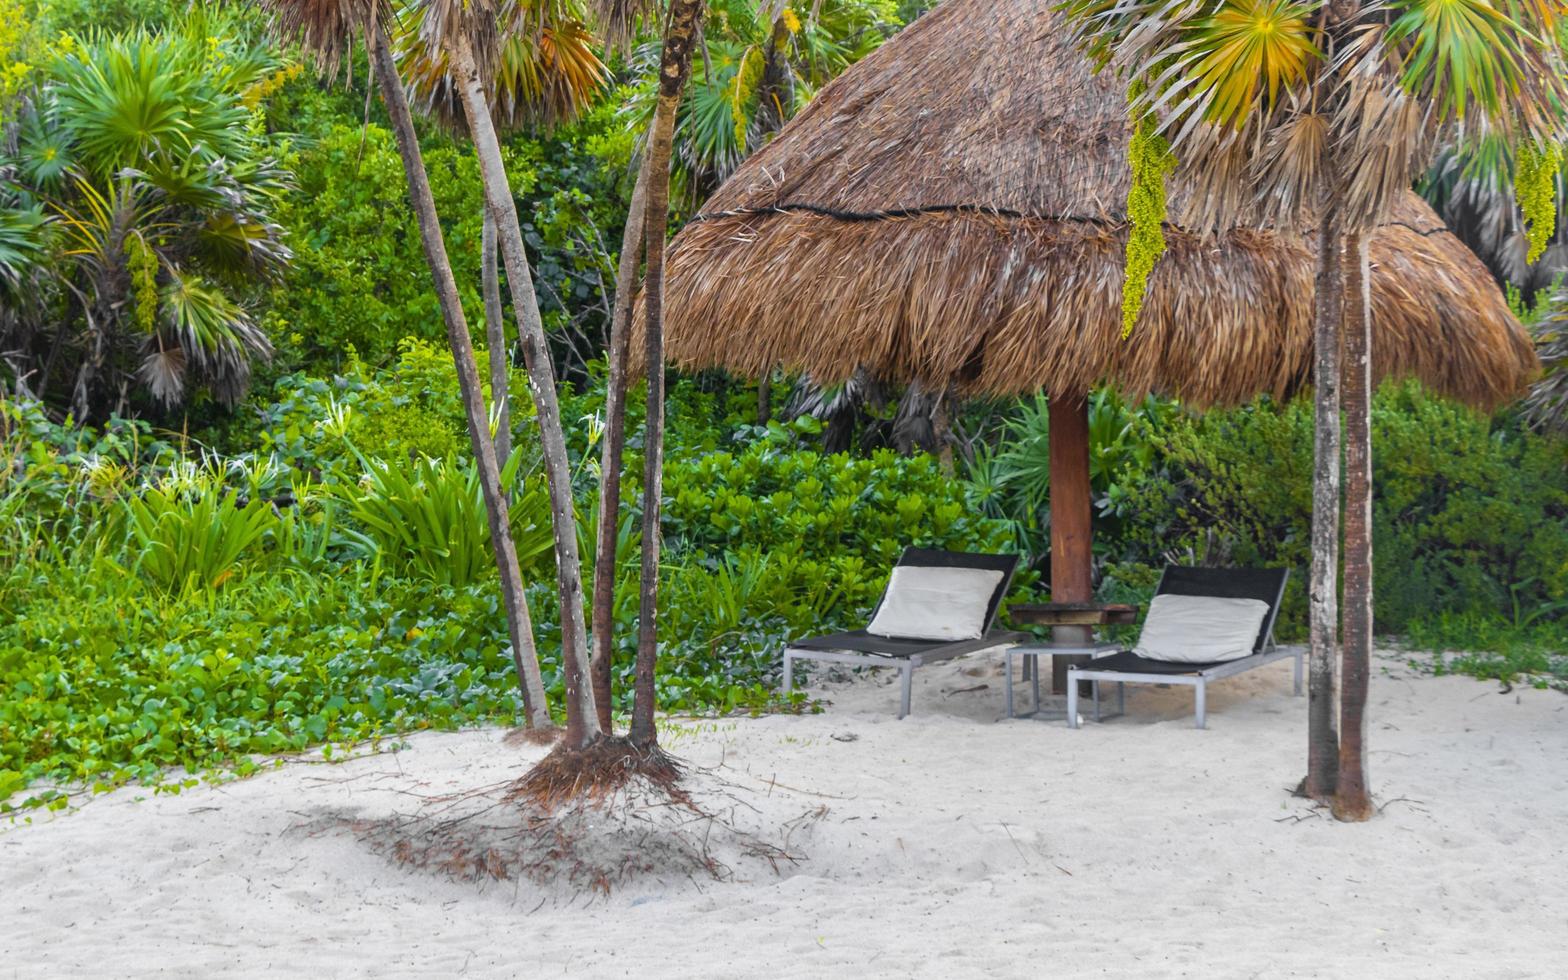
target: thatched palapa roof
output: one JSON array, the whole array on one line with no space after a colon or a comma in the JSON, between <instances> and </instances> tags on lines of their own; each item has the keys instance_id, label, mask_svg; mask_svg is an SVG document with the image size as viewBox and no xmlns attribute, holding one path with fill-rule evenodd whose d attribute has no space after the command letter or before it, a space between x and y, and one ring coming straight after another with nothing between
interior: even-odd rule
<instances>
[{"instance_id":1,"label":"thatched palapa roof","mask_svg":"<svg viewBox=\"0 0 1568 980\"><path fill-rule=\"evenodd\" d=\"M673 241L666 288L666 350L671 363L688 369L715 366L754 376L774 368L802 370L823 384L844 379L861 367L879 379L956 385L971 392L1084 391L1104 381L1134 393L1159 390L1198 405L1239 403L1262 391L1287 396L1310 378L1313 281L1312 237L1241 228L1208 240L1170 227L1167 252L1155 270L1143 313L1130 339L1121 340L1128 126L1124 87L1108 72L1097 77L1067 40L1051 0L946 0L825 88L769 145L752 155ZM1473 404L1492 405L1514 398L1537 368L1532 346L1485 267L1413 193L1372 242L1375 370L1381 375L1415 375L1434 389ZM1183 192L1172 187L1171 214L1181 213Z\"/></svg>"}]
</instances>

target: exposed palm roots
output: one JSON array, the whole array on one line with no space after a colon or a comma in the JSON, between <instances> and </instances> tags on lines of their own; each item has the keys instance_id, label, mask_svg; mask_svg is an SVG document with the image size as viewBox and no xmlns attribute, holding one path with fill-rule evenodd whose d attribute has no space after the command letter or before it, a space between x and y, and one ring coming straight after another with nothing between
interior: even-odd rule
<instances>
[{"instance_id":1,"label":"exposed palm roots","mask_svg":"<svg viewBox=\"0 0 1568 980\"><path fill-rule=\"evenodd\" d=\"M493 882L531 883L541 889L540 901L572 900L585 894L605 895L634 881L652 885L729 880L746 864L774 874L801 860L788 849L791 836L805 824L820 820L825 811L811 812L780 827L781 835L738 829L737 815L757 826L758 811L730 785L703 771L689 778L700 785L702 803L682 784L688 778L679 764L660 750L638 748L620 739L604 739L580 751L558 747L521 779L461 794L426 798L416 812L387 818L347 820L355 836L396 864L482 885Z\"/></svg>"},{"instance_id":2,"label":"exposed palm roots","mask_svg":"<svg viewBox=\"0 0 1568 980\"><path fill-rule=\"evenodd\" d=\"M624 738L604 736L581 749L572 749L562 742L511 786L507 794L508 801L532 803L547 812L566 803L579 800L597 800L621 790L635 779L640 779L669 796L672 801L689 804L690 800L681 788L682 768L675 759L656 746L638 746Z\"/></svg>"}]
</instances>

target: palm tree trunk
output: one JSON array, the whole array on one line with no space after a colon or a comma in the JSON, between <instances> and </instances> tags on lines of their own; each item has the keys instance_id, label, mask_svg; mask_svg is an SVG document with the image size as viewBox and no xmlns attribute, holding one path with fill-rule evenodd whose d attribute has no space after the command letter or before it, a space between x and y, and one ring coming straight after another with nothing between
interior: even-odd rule
<instances>
[{"instance_id":1,"label":"palm tree trunk","mask_svg":"<svg viewBox=\"0 0 1568 980\"><path fill-rule=\"evenodd\" d=\"M1345 452L1344 586L1341 712L1337 782L1331 810L1339 820L1364 821L1374 814L1366 782L1366 705L1373 634L1372 527L1372 457L1370 441L1371 369L1370 356L1370 298L1367 241L1360 233L1347 235L1344 331L1345 335L1345 369L1343 390Z\"/></svg>"},{"instance_id":2,"label":"palm tree trunk","mask_svg":"<svg viewBox=\"0 0 1568 980\"><path fill-rule=\"evenodd\" d=\"M788 61L790 34L784 18L778 17L773 23L769 38L764 48L764 67L759 86L758 135L765 136L782 128L794 99L794 79Z\"/></svg>"},{"instance_id":3,"label":"palm tree trunk","mask_svg":"<svg viewBox=\"0 0 1568 980\"><path fill-rule=\"evenodd\" d=\"M1342 241L1336 209L1325 207L1319 228L1314 325L1315 448L1313 481L1312 554L1309 588L1309 742L1308 771L1302 791L1314 799L1327 802L1336 786L1338 751L1334 699L1338 614L1337 590L1340 505L1340 331L1344 296Z\"/></svg>"},{"instance_id":4,"label":"palm tree trunk","mask_svg":"<svg viewBox=\"0 0 1568 980\"><path fill-rule=\"evenodd\" d=\"M608 371L593 589L591 672L600 725L608 734L612 729L612 674L614 639L614 594L616 586L622 465L625 439L625 420L631 311L643 252L646 209L647 163L639 171L633 190L619 258L611 330L608 346Z\"/></svg>"},{"instance_id":5,"label":"palm tree trunk","mask_svg":"<svg viewBox=\"0 0 1568 980\"><path fill-rule=\"evenodd\" d=\"M510 369L505 330L504 313L500 289L496 224L489 212L484 215L482 235L482 284L491 387L491 402L496 424L495 447L498 460L503 466L510 457L512 448L509 393Z\"/></svg>"},{"instance_id":6,"label":"palm tree trunk","mask_svg":"<svg viewBox=\"0 0 1568 980\"><path fill-rule=\"evenodd\" d=\"M705 10L704 0L671 0L661 54L658 98L647 151L646 254L645 288L647 404L638 650L636 659L635 700L630 736L635 746L655 747L655 674L657 655L657 604L661 530L662 476L664 421L663 294L670 163L676 114L691 68L692 50Z\"/></svg>"},{"instance_id":7,"label":"palm tree trunk","mask_svg":"<svg viewBox=\"0 0 1568 980\"><path fill-rule=\"evenodd\" d=\"M940 392L934 405L932 416L933 448L944 476L952 478L955 472L953 446L952 448L950 407L954 394L953 388L949 387Z\"/></svg>"},{"instance_id":8,"label":"palm tree trunk","mask_svg":"<svg viewBox=\"0 0 1568 980\"><path fill-rule=\"evenodd\" d=\"M766 370L759 379L758 384L757 413L757 426L765 426L770 422L772 415L771 401L773 374L772 370Z\"/></svg>"},{"instance_id":9,"label":"palm tree trunk","mask_svg":"<svg viewBox=\"0 0 1568 980\"><path fill-rule=\"evenodd\" d=\"M588 668L581 568L569 462L562 429L555 377L515 206L477 64L467 37L458 31L448 53L461 89L465 113L479 162L487 210L495 219L534 402L551 505L561 611L562 652L567 704L566 747L581 750L601 735Z\"/></svg>"},{"instance_id":10,"label":"palm tree trunk","mask_svg":"<svg viewBox=\"0 0 1568 980\"><path fill-rule=\"evenodd\" d=\"M373 70L396 137L424 250L433 279L455 365L488 518L515 663L518 672L526 723L531 728L548 728L552 724L533 639L531 622L508 520L508 507L492 442L469 331L445 247L440 224L406 98L386 33L378 25L371 32Z\"/></svg>"}]
</instances>

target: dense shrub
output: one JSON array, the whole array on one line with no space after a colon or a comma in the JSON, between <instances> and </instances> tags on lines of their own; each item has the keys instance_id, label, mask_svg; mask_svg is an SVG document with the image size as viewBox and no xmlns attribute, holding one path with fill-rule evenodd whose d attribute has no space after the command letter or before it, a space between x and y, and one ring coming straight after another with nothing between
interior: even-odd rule
<instances>
[{"instance_id":1,"label":"dense shrub","mask_svg":"<svg viewBox=\"0 0 1568 980\"><path fill-rule=\"evenodd\" d=\"M1568 613L1568 443L1533 434L1504 419L1497 420L1428 395L1412 383L1381 389L1373 403L1375 611L1379 632L1402 633L1413 623L1439 614L1485 616L1521 622ZM1310 559L1312 408L1307 400L1279 406L1265 400L1245 408L1174 419L1148 435L1158 445L1157 463L1146 472L1126 472L1130 527L1125 552L1155 565L1166 559L1282 563L1304 570ZM1287 624L1305 621L1299 574L1286 609Z\"/></svg>"},{"instance_id":2,"label":"dense shrub","mask_svg":"<svg viewBox=\"0 0 1568 980\"><path fill-rule=\"evenodd\" d=\"M264 323L280 350L281 363L341 370L351 349L374 364L390 358L405 335L439 341L444 329L408 196L401 162L391 133L380 126L340 123L285 159L300 185L278 215L284 225L298 230L291 242L296 257L286 280L272 294ZM482 198L476 159L450 140L430 140L423 150L433 196L444 225L449 260L470 321L483 324L479 295ZM513 181L527 178L514 172Z\"/></svg>"}]
</instances>

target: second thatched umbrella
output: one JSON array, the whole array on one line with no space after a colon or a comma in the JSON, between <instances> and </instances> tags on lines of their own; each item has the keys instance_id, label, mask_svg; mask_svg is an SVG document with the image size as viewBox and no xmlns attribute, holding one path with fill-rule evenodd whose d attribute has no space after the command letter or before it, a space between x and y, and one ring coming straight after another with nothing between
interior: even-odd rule
<instances>
[{"instance_id":1,"label":"second thatched umbrella","mask_svg":"<svg viewBox=\"0 0 1568 980\"><path fill-rule=\"evenodd\" d=\"M721 367L754 377L777 368L806 372L819 383L842 381L859 369L878 379L1001 395L1045 390L1051 395L1052 593L1059 602L1091 598L1086 392L1109 383L1130 394L1162 392L1197 407L1241 403L1265 392L1286 398L1310 379L1314 295L1312 237L1241 228L1208 239L1167 226L1168 250L1151 276L1146 303L1129 339L1121 338L1129 128L1124 89L1108 74L1096 76L1061 28L1051 0L947 0L840 77L730 178L672 244L666 289L666 355L681 368ZM1378 376L1415 376L1435 391L1484 408L1515 398L1537 368L1531 343L1485 268L1412 193L1371 240L1374 363ZM1175 187L1170 212L1181 214L1183 190Z\"/></svg>"}]
</instances>

